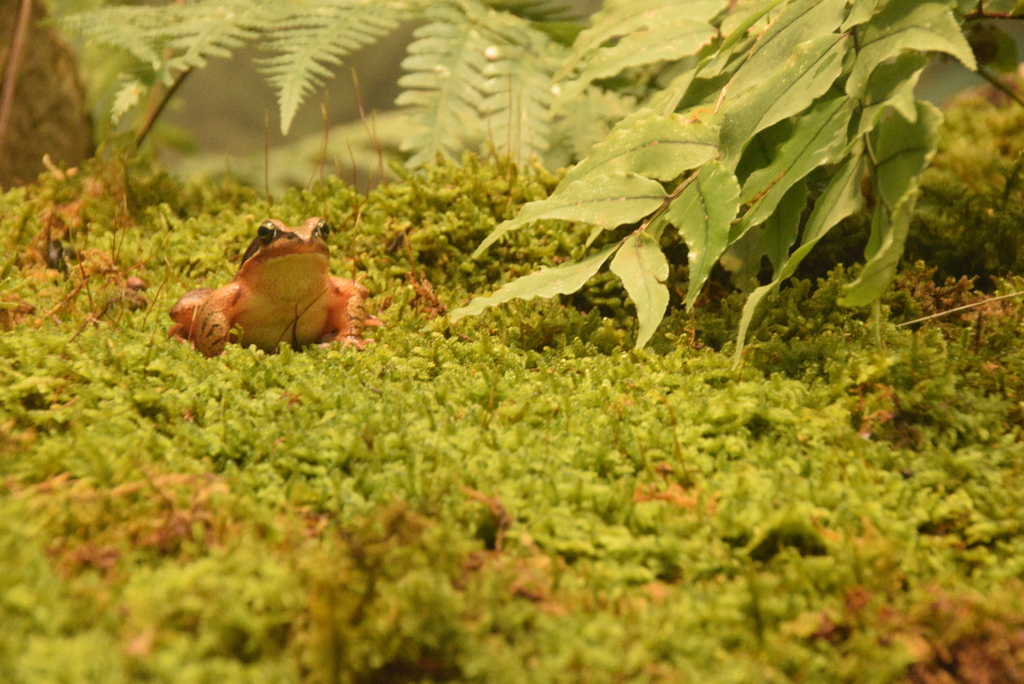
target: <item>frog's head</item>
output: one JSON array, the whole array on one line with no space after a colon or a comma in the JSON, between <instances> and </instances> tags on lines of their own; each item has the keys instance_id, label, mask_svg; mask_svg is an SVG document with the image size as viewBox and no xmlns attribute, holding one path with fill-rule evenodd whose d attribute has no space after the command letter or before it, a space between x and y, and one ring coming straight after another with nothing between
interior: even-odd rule
<instances>
[{"instance_id":1,"label":"frog's head","mask_svg":"<svg viewBox=\"0 0 1024 684\"><path fill-rule=\"evenodd\" d=\"M284 257L295 255L318 254L326 258L329 253L326 237L330 234L330 229L326 222L318 217L311 217L295 228L286 226L280 220L268 219L261 223L254 238L243 255L240 269L252 270L262 264Z\"/></svg>"}]
</instances>

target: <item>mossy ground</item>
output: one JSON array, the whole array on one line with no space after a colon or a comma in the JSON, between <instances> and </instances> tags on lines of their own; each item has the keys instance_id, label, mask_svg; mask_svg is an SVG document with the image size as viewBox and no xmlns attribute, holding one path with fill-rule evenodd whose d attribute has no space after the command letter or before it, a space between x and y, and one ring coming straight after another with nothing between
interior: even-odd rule
<instances>
[{"instance_id":1,"label":"mossy ground","mask_svg":"<svg viewBox=\"0 0 1024 684\"><path fill-rule=\"evenodd\" d=\"M230 184L188 186L111 162L0 195L0 648L0 680L14 682L154 681L481 682L1021 681L1024 676L1024 321L1014 299L910 329L894 323L970 300L971 282L944 281L923 265L907 268L886 302L879 331L866 314L834 305L847 271L786 287L761 317L741 364L734 368L729 351L741 296L710 297L694 318L675 309L647 351L631 352L634 325L615 282L604 277L570 300L519 302L452 326L444 311L510 277L580 255L586 228L563 225L521 232L477 262L467 256L496 223L554 186L548 174L471 160L393 183L364 197L331 180L271 203ZM258 221L270 215L291 223L318 214L335 224L334 273L364 277L382 326L368 349L320 348L269 355L235 346L212 360L166 338L169 305L188 288L226 283ZM1002 293L1023 283L1009 267L985 273ZM1007 211L1021 211L1020 190L1006 194ZM954 209L930 213L958 226Z\"/></svg>"}]
</instances>

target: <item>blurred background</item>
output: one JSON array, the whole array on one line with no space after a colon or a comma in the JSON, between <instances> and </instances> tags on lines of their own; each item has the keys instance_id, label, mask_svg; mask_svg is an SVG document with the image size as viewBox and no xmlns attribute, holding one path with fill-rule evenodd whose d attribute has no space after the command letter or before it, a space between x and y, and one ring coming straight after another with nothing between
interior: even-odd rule
<instances>
[{"instance_id":1,"label":"blurred background","mask_svg":"<svg viewBox=\"0 0 1024 684\"><path fill-rule=\"evenodd\" d=\"M390 174L387 161L401 158L397 143L408 131L408 123L394 107L402 65L415 25L407 25L347 57L328 81L303 102L287 136L282 135L275 94L256 66L256 58L266 55L253 45L241 49L228 59L211 59L205 68L193 70L173 95L147 142L169 170L185 177L229 176L273 193L290 186L306 186L317 174L337 174L365 191ZM131 64L108 49L89 44L48 20L103 5L99 0L0 0L0 149L0 187L30 181L44 169L43 151L50 150L51 163L73 166L93 152L93 140L102 140L122 129L111 129L109 114L118 73ZM940 104L961 89L984 84L983 79L951 59L938 59L926 70L919 84L920 96ZM599 8L601 0L578 0L574 9L585 16ZM1004 27L1015 31L1018 44L1024 32L1020 27ZM10 87L12 73L17 75L15 87Z\"/></svg>"}]
</instances>

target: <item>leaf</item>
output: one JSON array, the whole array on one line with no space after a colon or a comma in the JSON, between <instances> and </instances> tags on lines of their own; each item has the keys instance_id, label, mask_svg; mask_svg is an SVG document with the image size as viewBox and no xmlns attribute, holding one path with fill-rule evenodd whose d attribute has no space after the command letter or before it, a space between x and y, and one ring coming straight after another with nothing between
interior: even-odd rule
<instances>
[{"instance_id":1,"label":"leaf","mask_svg":"<svg viewBox=\"0 0 1024 684\"><path fill-rule=\"evenodd\" d=\"M1013 73L1017 68L1019 63L1016 39L1010 34L991 24L975 24L968 33L968 40L979 67L985 67L1003 73ZM999 11L992 7L991 3L986 2L985 7L986 12L992 12Z\"/></svg>"},{"instance_id":2,"label":"leaf","mask_svg":"<svg viewBox=\"0 0 1024 684\"><path fill-rule=\"evenodd\" d=\"M808 192L806 180L802 178L789 188L770 217L760 227L760 240L764 254L769 258L774 272L778 272L786 262L791 247L797 238L801 215L807 204Z\"/></svg>"},{"instance_id":3,"label":"leaf","mask_svg":"<svg viewBox=\"0 0 1024 684\"><path fill-rule=\"evenodd\" d=\"M790 187L820 165L835 161L847 145L846 130L852 114L852 104L844 96L816 103L807 113L797 119L791 134L780 146L778 153L769 165L752 173L745 182L740 197L740 203L754 202L751 207L736 226L731 239L735 240L747 230L768 218L775 210Z\"/></svg>"},{"instance_id":4,"label":"leaf","mask_svg":"<svg viewBox=\"0 0 1024 684\"><path fill-rule=\"evenodd\" d=\"M676 3L666 7L648 11L640 15L648 19L644 25L625 35L612 46L600 48L587 56L583 70L576 78L561 85L562 96L567 99L574 98L584 91L594 81L614 76L629 68L669 61L676 61L694 54L707 45L718 35L718 30L706 21L714 12L705 17L696 18L692 14L691 3ZM718 2L705 4L717 8Z\"/></svg>"},{"instance_id":5,"label":"leaf","mask_svg":"<svg viewBox=\"0 0 1024 684\"><path fill-rule=\"evenodd\" d=\"M495 149L509 156L518 163L523 164L548 149L551 132L551 112L554 96L550 86L553 72L566 51L527 22L508 15L499 15L488 23L489 28L501 41L488 46L484 51L488 61L483 69L485 97L481 104L480 113L489 137Z\"/></svg>"},{"instance_id":6,"label":"leaf","mask_svg":"<svg viewBox=\"0 0 1024 684\"><path fill-rule=\"evenodd\" d=\"M985 13L991 15L1012 15L1020 6L1020 0L985 0L984 6ZM977 3L972 3L971 8L977 6Z\"/></svg>"},{"instance_id":7,"label":"leaf","mask_svg":"<svg viewBox=\"0 0 1024 684\"><path fill-rule=\"evenodd\" d=\"M429 15L433 21L417 29L402 66L407 72L398 82L404 89L395 103L407 109L419 125L402 143L402 150L414 153L406 165L417 166L433 159L439 153L454 159L466 148L485 152L490 146L522 162L548 148L553 95L550 88L551 76L564 50L549 37L526 21L513 15L488 9L476 0L466 0L457 4L440 3L430 6Z\"/></svg>"},{"instance_id":8,"label":"leaf","mask_svg":"<svg viewBox=\"0 0 1024 684\"><path fill-rule=\"evenodd\" d=\"M556 80L562 80L579 65L589 62L603 46L619 42L622 38L638 34L649 35L661 26L682 24L690 20L698 20L709 26L708 21L721 10L724 4L721 0L691 0L687 3L676 0L607 0L601 9L591 17L591 26L580 33L573 45L573 49L556 75Z\"/></svg>"},{"instance_id":9,"label":"leaf","mask_svg":"<svg viewBox=\"0 0 1024 684\"><path fill-rule=\"evenodd\" d=\"M173 55L167 60L165 82L170 74L193 68L204 68L208 57L227 58L235 50L260 35L256 27L270 21L260 4L235 1L226 3L209 2L195 3L190 11L183 11L171 16L173 21L161 27L168 39L166 46Z\"/></svg>"},{"instance_id":10,"label":"leaf","mask_svg":"<svg viewBox=\"0 0 1024 684\"><path fill-rule=\"evenodd\" d=\"M846 32L853 27L864 23L870 20L876 10L880 0L854 0L851 4L850 10L846 18L840 27L840 32Z\"/></svg>"},{"instance_id":11,"label":"leaf","mask_svg":"<svg viewBox=\"0 0 1024 684\"><path fill-rule=\"evenodd\" d=\"M879 199L872 217L871 233L865 251L868 260L858 279L844 287L844 293L838 303L848 306L863 306L873 302L884 293L891 281L903 252L919 191L918 178L935 153L938 143L938 129L942 119L941 112L930 103L917 102L917 117L911 122L896 114L882 120L872 134L875 161L874 192Z\"/></svg>"},{"instance_id":12,"label":"leaf","mask_svg":"<svg viewBox=\"0 0 1024 684\"><path fill-rule=\"evenodd\" d=\"M667 195L660 183L635 174L617 175L605 177L598 184L587 180L574 182L564 186L559 186L549 198L524 205L517 216L498 225L473 254L474 258L507 233L540 219L558 219L591 223L606 229L638 221L660 207Z\"/></svg>"},{"instance_id":13,"label":"leaf","mask_svg":"<svg viewBox=\"0 0 1024 684\"><path fill-rule=\"evenodd\" d=\"M619 248L619 243L614 243L607 246L598 253L580 261L552 268L546 267L534 273L523 276L505 285L491 295L474 298L466 306L455 309L450 314L450 321L455 322L467 316L478 315L487 308L516 299L528 300L535 297L550 298L559 294L568 294L579 290L600 268L614 251Z\"/></svg>"},{"instance_id":14,"label":"leaf","mask_svg":"<svg viewBox=\"0 0 1024 684\"><path fill-rule=\"evenodd\" d=\"M434 21L416 29L406 57L401 64L407 73L398 80L404 90L394 102L412 114L420 129L410 134L400 148L414 153L408 163L412 167L433 159L438 152L452 158L460 149L477 146L484 137L479 115L484 97L486 77L481 73L487 62L485 52L489 44L460 11L446 4L440 4L432 10Z\"/></svg>"},{"instance_id":15,"label":"leaf","mask_svg":"<svg viewBox=\"0 0 1024 684\"><path fill-rule=\"evenodd\" d=\"M907 49L934 52L944 52L953 56L969 69L976 69L975 58L954 17L947 2L931 0L892 0L858 30L859 51L846 84L846 92L852 97L863 98L871 74L878 65L889 59L896 58Z\"/></svg>"},{"instance_id":16,"label":"leaf","mask_svg":"<svg viewBox=\"0 0 1024 684\"><path fill-rule=\"evenodd\" d=\"M138 104L145 87L138 79L124 79L115 96L111 112L111 124L117 125L123 115Z\"/></svg>"},{"instance_id":17,"label":"leaf","mask_svg":"<svg viewBox=\"0 0 1024 684\"><path fill-rule=\"evenodd\" d=\"M686 189L672 203L666 212L668 220L677 228L688 246L689 254L689 281L686 302L687 308L691 308L708 277L712 268L728 245L730 225L738 210L739 185L734 175L716 161L711 161L703 166Z\"/></svg>"},{"instance_id":18,"label":"leaf","mask_svg":"<svg viewBox=\"0 0 1024 684\"><path fill-rule=\"evenodd\" d=\"M842 72L842 62L848 48L849 38L834 33L800 44L795 50L791 58L770 74L759 84L747 90L735 100L727 99L724 105L725 111L721 132L722 162L728 167L734 167L747 143L759 132L780 121L803 111L828 90Z\"/></svg>"},{"instance_id":19,"label":"leaf","mask_svg":"<svg viewBox=\"0 0 1024 684\"><path fill-rule=\"evenodd\" d=\"M775 271L772 282L755 289L746 300L738 327L734 364L740 360L749 326L761 301L778 287L782 281L792 276L798 266L818 242L836 225L845 218L860 210L864 201L860 189L860 181L864 174L865 164L863 156L857 155L847 160L831 179L825 190L817 200L805 227L802 243L788 258L783 266Z\"/></svg>"},{"instance_id":20,"label":"leaf","mask_svg":"<svg viewBox=\"0 0 1024 684\"><path fill-rule=\"evenodd\" d=\"M163 62L160 49L166 41L158 36L160 28L168 22L164 17L169 8L114 6L107 6L67 16L61 22L69 31L78 33L95 43L123 49L144 63L150 65L153 71L158 70ZM124 29L131 26L131 30Z\"/></svg>"},{"instance_id":21,"label":"leaf","mask_svg":"<svg viewBox=\"0 0 1024 684\"><path fill-rule=\"evenodd\" d=\"M316 88L321 86L333 73L329 66L338 66L344 57L390 33L410 16L400 3L392 2L359 3L349 2L325 2L314 11L301 5L291 15L278 18L263 44L264 48L277 54L271 57L259 60L260 67L276 90L279 104L282 134L286 134L301 103Z\"/></svg>"},{"instance_id":22,"label":"leaf","mask_svg":"<svg viewBox=\"0 0 1024 684\"><path fill-rule=\"evenodd\" d=\"M589 177L629 173L640 173L647 177L667 181L676 178L685 171L699 166L714 157L718 151L718 128L715 122L687 119L677 114L666 116L651 116L637 122L631 127L615 131L593 149L585 159L567 172L563 178L562 185Z\"/></svg>"},{"instance_id":23,"label":"leaf","mask_svg":"<svg viewBox=\"0 0 1024 684\"><path fill-rule=\"evenodd\" d=\"M865 161L859 152L848 159L832 177L822 194L816 201L804 229L800 247L789 258L776 278L788 278L795 270L796 264L836 225L845 218L860 210L865 201L861 192L861 180L865 171Z\"/></svg>"},{"instance_id":24,"label":"leaf","mask_svg":"<svg viewBox=\"0 0 1024 684\"><path fill-rule=\"evenodd\" d=\"M833 32L843 19L845 0L800 0L786 5L781 13L764 31L728 84L728 95L735 98L750 86L758 84L787 61L801 43Z\"/></svg>"},{"instance_id":25,"label":"leaf","mask_svg":"<svg viewBox=\"0 0 1024 684\"><path fill-rule=\"evenodd\" d=\"M775 211L762 224L747 231L739 238L729 243L728 247L720 262L725 269L729 271L734 287L745 291L756 285L762 268L763 257L767 256L774 272L778 272L787 260L790 249L797 238L803 211L807 203L808 185L806 179L801 179L787 191Z\"/></svg>"},{"instance_id":26,"label":"leaf","mask_svg":"<svg viewBox=\"0 0 1024 684\"><path fill-rule=\"evenodd\" d=\"M919 190L915 181L891 211L882 202L876 205L872 221L872 236L878 236L875 240L875 249L857 279L843 287L843 296L838 300L839 304L846 306L865 306L876 301L889 287L903 253Z\"/></svg>"},{"instance_id":27,"label":"leaf","mask_svg":"<svg viewBox=\"0 0 1024 684\"><path fill-rule=\"evenodd\" d=\"M162 6L124 7L104 7L69 16L62 22L71 30L79 32L93 41L125 50L148 65L165 83L170 83L175 73L191 68L205 66L207 56L223 57L258 35L257 27L268 26L273 19L265 3L254 3L249 0L222 0L215 2L174 3Z\"/></svg>"},{"instance_id":28,"label":"leaf","mask_svg":"<svg viewBox=\"0 0 1024 684\"><path fill-rule=\"evenodd\" d=\"M663 284L669 273L668 262L657 241L644 230L633 234L626 238L610 264L610 270L621 279L626 291L636 308L639 326L635 347L639 349L645 346L663 319L669 302L668 288Z\"/></svg>"},{"instance_id":29,"label":"leaf","mask_svg":"<svg viewBox=\"0 0 1024 684\"><path fill-rule=\"evenodd\" d=\"M898 114L891 116L880 123L874 132L872 149L876 160L875 179L875 192L891 209L901 199L930 161L938 145L938 130L943 118L941 112L933 105L924 101L915 103L917 115L912 123Z\"/></svg>"},{"instance_id":30,"label":"leaf","mask_svg":"<svg viewBox=\"0 0 1024 684\"><path fill-rule=\"evenodd\" d=\"M893 109L909 122L916 121L917 109L914 93L920 74L929 61L926 56L913 52L905 52L894 60L879 65L871 75L863 98L866 104L863 108L858 128L858 135L863 135L871 131L886 113Z\"/></svg>"}]
</instances>

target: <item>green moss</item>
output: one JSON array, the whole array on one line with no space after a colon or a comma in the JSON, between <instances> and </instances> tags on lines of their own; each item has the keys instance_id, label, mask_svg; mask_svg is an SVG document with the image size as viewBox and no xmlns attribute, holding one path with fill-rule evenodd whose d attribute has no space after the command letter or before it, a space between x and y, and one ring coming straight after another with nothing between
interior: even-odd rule
<instances>
[{"instance_id":1,"label":"green moss","mask_svg":"<svg viewBox=\"0 0 1024 684\"><path fill-rule=\"evenodd\" d=\"M185 187L160 174L102 166L0 196L0 240L5 252L0 351L0 680L469 681L635 681L890 681L938 666L982 636L1017 654L1011 633L990 625L1020 621L1024 564L1022 453L1022 324L1013 301L987 308L982 329L975 314L908 330L892 323L971 297L971 283L936 285L928 268L910 268L884 306L880 348L865 314L836 307L834 294L852 276L842 269L786 287L756 322L743 364L733 369L728 350L741 299L733 294L692 318L674 312L650 351L630 352L633 322L607 282L567 301L520 302L452 326L443 311L514 275L579 254L582 228L554 225L516 233L476 262L465 256L497 221L551 189L554 177L467 158L465 166L442 165L361 196L334 179L269 202L231 186ZM363 277L373 294L370 306L385 324L365 351L337 347L270 354L234 346L212 360L166 338L168 307L186 289L226 283L256 223L269 214L290 223L317 213L335 224L333 271ZM62 271L44 264L46 231L69 247ZM941 626L950 609L967 620L962 633ZM127 286L131 275L149 283L142 295Z\"/></svg>"}]
</instances>

